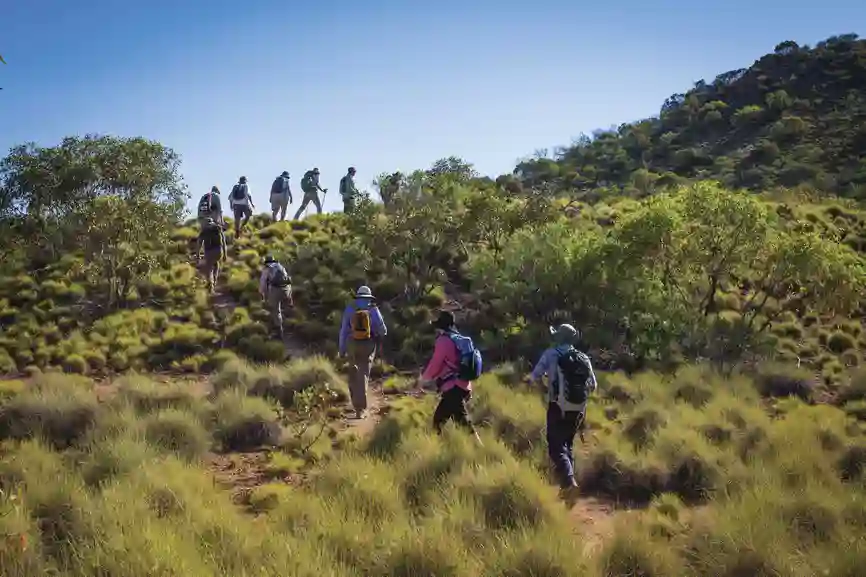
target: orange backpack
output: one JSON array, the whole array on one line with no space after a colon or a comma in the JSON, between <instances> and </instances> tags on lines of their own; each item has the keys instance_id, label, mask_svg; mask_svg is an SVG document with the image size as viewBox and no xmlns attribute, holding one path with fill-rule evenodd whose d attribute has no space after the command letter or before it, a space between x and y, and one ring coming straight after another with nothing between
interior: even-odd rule
<instances>
[{"instance_id":1,"label":"orange backpack","mask_svg":"<svg viewBox=\"0 0 866 577\"><path fill-rule=\"evenodd\" d=\"M351 318L351 332L353 340L360 341L370 340L372 336L371 325L371 319L369 310L361 309L354 312Z\"/></svg>"}]
</instances>

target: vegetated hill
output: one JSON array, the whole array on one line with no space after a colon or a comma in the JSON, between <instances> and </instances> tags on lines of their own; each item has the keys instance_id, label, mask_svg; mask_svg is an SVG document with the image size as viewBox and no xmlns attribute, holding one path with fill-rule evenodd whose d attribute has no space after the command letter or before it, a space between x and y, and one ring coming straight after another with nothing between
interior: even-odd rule
<instances>
[{"instance_id":1,"label":"vegetated hill","mask_svg":"<svg viewBox=\"0 0 866 577\"><path fill-rule=\"evenodd\" d=\"M443 305L461 309L459 317L491 361L532 362L546 342L548 324L562 319L578 323L600 368L666 368L706 358L724 367L760 359L799 360L832 388L844 379L846 368L862 364L866 335L862 328L866 213L838 201L811 202L792 194L770 197L732 193L708 183L686 186L646 200L610 197L603 203L578 205L579 217L569 216L544 194L517 198L491 180L477 179L464 163L437 163L434 170L417 172L383 205L364 201L355 215L323 215L296 222L270 223L266 216L256 216L241 239L229 232L230 253L221 274L218 295L209 296L191 258L197 233L194 224L172 225L181 190L173 151L140 139L91 138L66 140L58 147L17 149L3 162L8 203L0 293L0 373L59 367L69 372L102 374L132 369L197 371L213 367L226 347L261 363L284 360L287 349L267 336L267 314L256 289L262 258L270 252L291 268L297 308L286 320L289 333L313 350L334 356L342 309L357 285L369 284L379 298L390 327L380 371L418 368L431 349L429 322ZM150 185L133 179L153 174Z\"/></svg>"},{"instance_id":2,"label":"vegetated hill","mask_svg":"<svg viewBox=\"0 0 866 577\"><path fill-rule=\"evenodd\" d=\"M863 371L866 213L839 199L811 200L795 193L745 194L706 181L684 185L644 199L607 195L605 202L565 204L543 193L514 196L510 184L477 178L467 163L452 158L398 180L378 204L363 199L357 211L277 224L257 215L240 239L229 231L229 252L216 295L208 295L190 256L197 232L191 221L178 225L185 196L174 151L141 138L91 137L66 139L57 147L19 146L0 165L0 373L25 373L0 382L0 574L16 577L43 575L384 575L407 576L857 575L866 560L866 379ZM582 497L575 506L561 503L547 475L542 392L521 382L528 366L549 343L548 324L566 319L583 329L601 384L588 409L588 438L577 457ZM461 326L483 350L488 373L476 382L471 409L485 445L452 428L441 439L430 432L434 396L399 395L415 385L393 367L416 370L433 348L429 322L441 306L455 309ZM361 282L373 287L390 330L375 376L389 397L379 423L361 438L341 420L347 390L341 361L333 358L342 308ZM284 344L268 339L257 283L262 257L270 252L290 267L297 306L286 322L289 333L319 356L287 359ZM139 375L129 369L185 371L190 375Z\"/></svg>"},{"instance_id":3,"label":"vegetated hill","mask_svg":"<svg viewBox=\"0 0 866 577\"><path fill-rule=\"evenodd\" d=\"M860 199L866 198L866 40L858 40L854 33L829 38L813 48L786 41L748 67L723 73L710 82L700 81L689 91L669 97L662 107L659 116L595 132L592 138L585 136L558 152L554 159L542 158L520 163L515 172L530 186L547 182L558 188L598 194L611 189L633 195L645 194L656 185L667 185L687 179L715 179L730 187L757 190L805 185L819 190Z\"/></svg>"}]
</instances>

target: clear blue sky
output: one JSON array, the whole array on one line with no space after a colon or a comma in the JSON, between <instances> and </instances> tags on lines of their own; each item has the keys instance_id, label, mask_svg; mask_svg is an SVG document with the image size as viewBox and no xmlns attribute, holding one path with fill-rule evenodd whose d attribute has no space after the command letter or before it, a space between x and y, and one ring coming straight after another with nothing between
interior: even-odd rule
<instances>
[{"instance_id":1,"label":"clear blue sky","mask_svg":"<svg viewBox=\"0 0 866 577\"><path fill-rule=\"evenodd\" d=\"M283 168L290 171L297 198L302 172L318 165L327 194L326 210L338 209L337 183L349 165L358 167L358 184L365 189L379 172L427 167L438 158L454 154L473 162L481 173L495 175L511 171L517 159L538 149L566 143L582 132L656 114L666 96L688 89L694 81L748 65L785 39L812 44L831 35L852 32L865 21L862 0L828 0L816 4L775 0L712 2L583 2L555 0L540 3L471 0L411 1L171 0L23 0L0 2L0 52L9 64L0 68L0 150L28 140L50 146L66 135L98 132L157 139L182 154L184 177L195 199L215 183L225 192L241 173L248 176L257 208L266 209L269 183Z\"/></svg>"}]
</instances>

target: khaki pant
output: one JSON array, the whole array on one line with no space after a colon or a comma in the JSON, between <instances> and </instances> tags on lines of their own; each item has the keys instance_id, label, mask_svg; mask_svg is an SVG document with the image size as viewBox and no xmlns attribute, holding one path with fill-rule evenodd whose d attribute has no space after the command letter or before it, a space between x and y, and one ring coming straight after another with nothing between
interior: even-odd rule
<instances>
[{"instance_id":1,"label":"khaki pant","mask_svg":"<svg viewBox=\"0 0 866 577\"><path fill-rule=\"evenodd\" d=\"M204 251L204 271L209 290L213 291L218 281L220 269L220 263L222 259L222 250L219 248Z\"/></svg>"},{"instance_id":2,"label":"khaki pant","mask_svg":"<svg viewBox=\"0 0 866 577\"><path fill-rule=\"evenodd\" d=\"M284 193L271 194L270 199L271 209L273 218L276 222L278 212L280 215L280 221L284 221L289 202L289 192L282 192Z\"/></svg>"},{"instance_id":3,"label":"khaki pant","mask_svg":"<svg viewBox=\"0 0 866 577\"><path fill-rule=\"evenodd\" d=\"M310 203L311 202L315 205L318 214L322 214L322 205L320 200L316 192L311 193L305 193L300 207L294 216L294 220L297 220Z\"/></svg>"},{"instance_id":4,"label":"khaki pant","mask_svg":"<svg viewBox=\"0 0 866 577\"><path fill-rule=\"evenodd\" d=\"M350 340L348 344L348 350L350 362L349 384L350 396L353 407L356 411L367 410L367 388L369 384L370 375L377 348L376 340L372 340L358 341Z\"/></svg>"},{"instance_id":5,"label":"khaki pant","mask_svg":"<svg viewBox=\"0 0 866 577\"><path fill-rule=\"evenodd\" d=\"M284 287L269 286L267 292L266 303L268 307L273 327L282 335L283 331L283 308L289 308L293 307L292 290L291 285Z\"/></svg>"}]
</instances>

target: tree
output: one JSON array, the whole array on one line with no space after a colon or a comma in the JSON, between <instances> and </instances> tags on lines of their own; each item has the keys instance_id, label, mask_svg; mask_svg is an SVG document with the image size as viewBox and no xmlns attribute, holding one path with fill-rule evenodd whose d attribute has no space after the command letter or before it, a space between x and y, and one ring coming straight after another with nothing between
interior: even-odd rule
<instances>
[{"instance_id":1,"label":"tree","mask_svg":"<svg viewBox=\"0 0 866 577\"><path fill-rule=\"evenodd\" d=\"M167 239L174 221L171 207L142 197L127 199L114 195L98 197L75 214L78 243L84 255L82 271L94 286L98 287L102 302L96 304L111 311L125 303L136 280L146 278L167 257L167 253L158 250L160 244Z\"/></svg>"},{"instance_id":2,"label":"tree","mask_svg":"<svg viewBox=\"0 0 866 577\"><path fill-rule=\"evenodd\" d=\"M145 249L168 241L169 230L182 218L188 194L179 174L180 159L169 147L141 138L121 138L109 136L66 137L57 147L41 147L31 143L15 147L0 163L0 220L7 222L4 240L27 257L34 272L55 260L60 252L80 252L85 257L81 272L96 282L97 308L110 310L122 304L135 280L147 275L156 263Z\"/></svg>"},{"instance_id":3,"label":"tree","mask_svg":"<svg viewBox=\"0 0 866 577\"><path fill-rule=\"evenodd\" d=\"M183 216L185 202L189 196L179 174L180 159L176 153L162 144L139 137L121 138L110 136L89 135L82 138L68 137L55 147L43 147L30 143L14 147L0 163L0 220L15 223L20 232L15 241L29 247L31 257L52 260L59 250L74 249L79 241L79 227L85 215L97 219L100 215L92 211L94 203L100 197L115 197L136 206L144 206L151 202L159 207L159 213L173 223Z\"/></svg>"}]
</instances>

